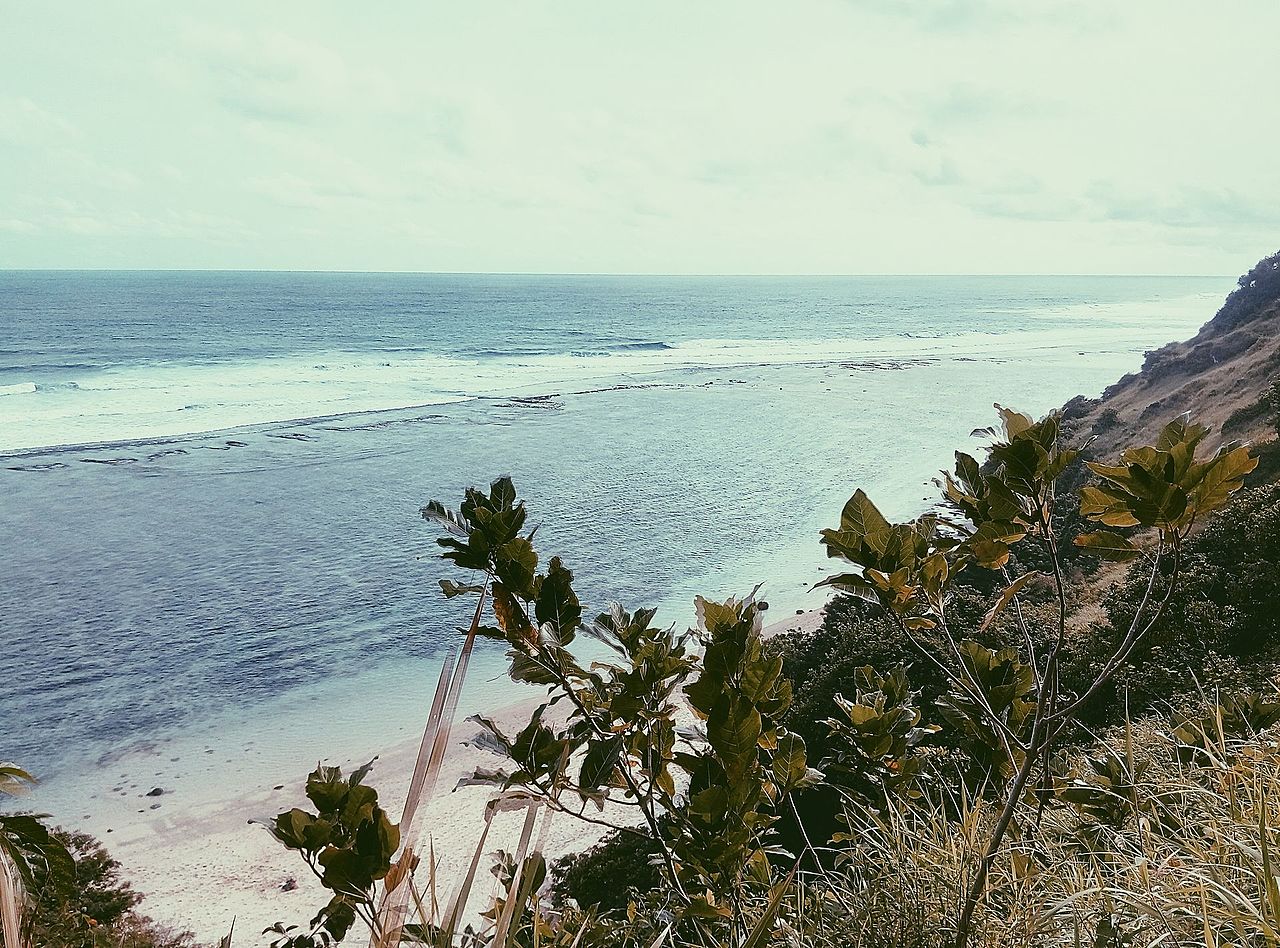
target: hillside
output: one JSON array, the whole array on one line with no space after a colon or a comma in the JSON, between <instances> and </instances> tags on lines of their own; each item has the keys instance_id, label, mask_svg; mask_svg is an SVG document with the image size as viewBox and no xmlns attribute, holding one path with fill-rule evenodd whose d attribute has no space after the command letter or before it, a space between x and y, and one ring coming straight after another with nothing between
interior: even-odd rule
<instances>
[{"instance_id":1,"label":"hillside","mask_svg":"<svg viewBox=\"0 0 1280 948\"><path fill-rule=\"evenodd\" d=\"M1214 427L1214 437L1226 441L1275 441L1278 409L1272 387L1280 375L1280 252L1261 261L1243 276L1216 315L1190 340L1174 343L1148 353L1141 371L1122 377L1098 399L1076 398L1064 408L1072 429L1082 437L1092 436L1095 455L1110 455L1122 444L1151 439L1172 416L1194 409L1197 419ZM1269 479L1279 472L1264 463Z\"/></svg>"}]
</instances>

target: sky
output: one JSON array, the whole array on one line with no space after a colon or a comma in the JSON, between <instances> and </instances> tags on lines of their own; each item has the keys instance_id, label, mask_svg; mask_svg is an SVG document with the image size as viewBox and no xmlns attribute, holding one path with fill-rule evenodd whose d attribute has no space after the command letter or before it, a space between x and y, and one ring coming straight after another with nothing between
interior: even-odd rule
<instances>
[{"instance_id":1,"label":"sky","mask_svg":"<svg viewBox=\"0 0 1280 948\"><path fill-rule=\"evenodd\" d=\"M1280 128L1275 109L1280 2L1255 0L1210 4L1194 0L891 0L478 2L66 2L8 3L0 21L0 268L178 268L651 273L1082 273L1237 274L1280 246Z\"/></svg>"}]
</instances>

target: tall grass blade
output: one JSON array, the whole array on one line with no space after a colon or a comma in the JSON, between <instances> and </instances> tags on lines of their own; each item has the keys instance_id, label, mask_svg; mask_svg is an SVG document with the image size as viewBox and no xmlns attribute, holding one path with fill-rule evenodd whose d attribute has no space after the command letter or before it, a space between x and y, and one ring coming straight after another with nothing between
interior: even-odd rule
<instances>
[{"instance_id":1,"label":"tall grass blade","mask_svg":"<svg viewBox=\"0 0 1280 948\"><path fill-rule=\"evenodd\" d=\"M742 944L741 948L757 948L766 943L785 897L790 890L799 868L798 860L788 875L784 880L773 887L769 901L763 914L753 927L747 938Z\"/></svg>"},{"instance_id":2,"label":"tall grass blade","mask_svg":"<svg viewBox=\"0 0 1280 948\"><path fill-rule=\"evenodd\" d=\"M501 948L509 948L509 935L513 930L513 920L516 916L517 909L523 910L523 905L517 905L527 900L522 885L526 858L529 852L529 845L541 806L537 803L531 803L528 807L515 859L515 872L497 926L492 944Z\"/></svg>"},{"instance_id":3,"label":"tall grass blade","mask_svg":"<svg viewBox=\"0 0 1280 948\"><path fill-rule=\"evenodd\" d=\"M668 923L662 930L651 944L649 948L660 948L666 941L670 935L672 928L672 924Z\"/></svg>"},{"instance_id":4,"label":"tall grass blade","mask_svg":"<svg viewBox=\"0 0 1280 948\"><path fill-rule=\"evenodd\" d=\"M0 930L3 934L3 948L23 948L21 937L21 910L23 899L18 884L16 870L5 855L0 852Z\"/></svg>"},{"instance_id":5,"label":"tall grass blade","mask_svg":"<svg viewBox=\"0 0 1280 948\"><path fill-rule=\"evenodd\" d=\"M385 887L377 924L371 933L370 948L396 948L400 943L409 903L409 888L404 883L414 870L417 835L415 818L420 805L433 798L447 749L470 658L483 614L488 583L479 593L473 618L455 665L452 652L442 667L399 826L402 843L401 856L384 882Z\"/></svg>"},{"instance_id":6,"label":"tall grass blade","mask_svg":"<svg viewBox=\"0 0 1280 948\"><path fill-rule=\"evenodd\" d=\"M451 945L460 918L467 905L492 823L495 808L491 805L485 808L484 826L471 860L468 871L451 900L441 927L442 945Z\"/></svg>"}]
</instances>

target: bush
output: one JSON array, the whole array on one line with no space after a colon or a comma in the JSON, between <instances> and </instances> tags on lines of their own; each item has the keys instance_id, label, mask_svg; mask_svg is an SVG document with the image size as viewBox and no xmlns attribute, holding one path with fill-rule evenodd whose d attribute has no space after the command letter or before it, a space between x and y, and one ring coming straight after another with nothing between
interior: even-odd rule
<instances>
[{"instance_id":1,"label":"bush","mask_svg":"<svg viewBox=\"0 0 1280 948\"><path fill-rule=\"evenodd\" d=\"M1113 682L1094 697L1087 719L1096 725L1121 720L1127 707L1131 715L1171 706L1182 710L1199 699L1197 693L1256 686L1270 677L1280 656L1280 534L1280 484L1243 491L1231 505L1212 519L1187 545L1179 582L1163 619L1118 672ZM1146 576L1136 569L1106 597L1107 622L1091 637L1075 641L1070 662L1077 680L1084 680L1097 660L1121 636L1146 592ZM1163 597L1170 581L1167 573L1159 577L1151 595Z\"/></svg>"},{"instance_id":2,"label":"bush","mask_svg":"<svg viewBox=\"0 0 1280 948\"><path fill-rule=\"evenodd\" d=\"M1213 320L1225 329L1232 329L1250 320L1280 297L1280 252L1260 260L1249 272L1239 277L1236 289L1231 292Z\"/></svg>"},{"instance_id":3,"label":"bush","mask_svg":"<svg viewBox=\"0 0 1280 948\"><path fill-rule=\"evenodd\" d=\"M913 687L919 691L921 706L931 706L946 687L939 671L922 658L918 650L903 637L896 623L877 605L847 594L834 598L825 609L822 625L813 632L775 637L767 644L770 654L782 657L784 674L793 684L793 702L784 722L787 728L803 737L813 760L820 760L828 751L829 728L824 722L836 712L836 694L851 696L858 669L869 666L882 670L905 664Z\"/></svg>"},{"instance_id":4,"label":"bush","mask_svg":"<svg viewBox=\"0 0 1280 948\"><path fill-rule=\"evenodd\" d=\"M66 846L74 860L74 869L70 877L37 870L29 919L32 948L187 948L194 944L192 934L159 925L133 911L141 898L120 875L118 862L110 856L98 840L90 835L72 831L54 830L53 835Z\"/></svg>"},{"instance_id":5,"label":"bush","mask_svg":"<svg viewBox=\"0 0 1280 948\"><path fill-rule=\"evenodd\" d=\"M571 899L584 909L596 908L600 912L623 910L632 902L661 885L661 872L653 860L659 858L658 848L650 837L636 832L614 831L589 850L564 856L552 865L552 893L562 904Z\"/></svg>"}]
</instances>

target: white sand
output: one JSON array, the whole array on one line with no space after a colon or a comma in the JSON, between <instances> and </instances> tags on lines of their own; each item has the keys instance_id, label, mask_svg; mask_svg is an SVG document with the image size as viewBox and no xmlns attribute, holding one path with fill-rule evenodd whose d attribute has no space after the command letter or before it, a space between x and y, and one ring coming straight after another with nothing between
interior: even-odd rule
<instances>
[{"instance_id":1,"label":"white sand","mask_svg":"<svg viewBox=\"0 0 1280 948\"><path fill-rule=\"evenodd\" d=\"M108 788L125 762L117 762L104 776L103 792L85 805L85 820L74 825L99 837L123 866L123 874L145 898L139 909L164 923L190 928L202 942L214 942L226 933L235 917L235 948L266 945L271 939L260 932L277 921L304 926L328 897L299 856L284 849L262 826L247 822L252 817L269 817L295 806L310 808L304 794L305 773L278 776L271 787L203 787L203 793L166 793L153 798L145 795L152 787L143 780ZM484 807L494 793L487 787L454 788L460 778L478 766L493 767L501 762L494 755L463 743L477 733L477 725L457 722L435 798L423 806L417 818L423 852L431 841L437 861L441 903L445 902L464 873L482 832ZM397 822L417 754L420 734L407 739L401 734L388 738L384 747L371 747L360 761L332 761L345 769L379 755L368 782L379 789L384 807ZM559 813L552 819L544 851L549 859L591 846L606 830ZM484 850L515 849L524 813L498 814ZM537 700L508 705L490 714L508 735L520 729ZM773 623L765 632L772 635L816 628L821 622L820 608ZM495 888L486 858L477 877L472 906L487 903ZM129 756L127 772L150 772L162 759L157 751L149 760L144 753ZM297 888L282 889L292 879Z\"/></svg>"}]
</instances>

